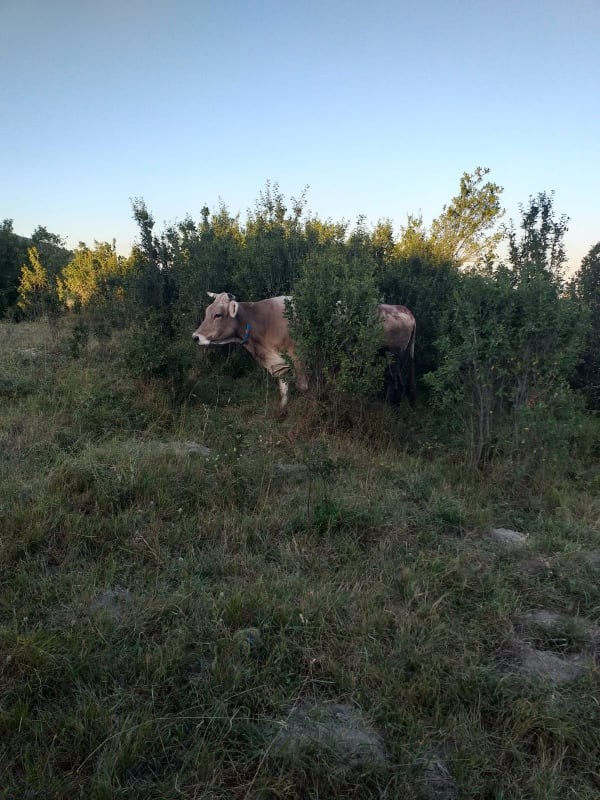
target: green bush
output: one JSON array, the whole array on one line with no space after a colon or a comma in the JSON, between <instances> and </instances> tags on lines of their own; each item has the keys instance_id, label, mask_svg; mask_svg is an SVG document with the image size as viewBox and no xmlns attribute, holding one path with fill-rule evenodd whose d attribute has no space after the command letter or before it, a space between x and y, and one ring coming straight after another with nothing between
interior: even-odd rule
<instances>
[{"instance_id":1,"label":"green bush","mask_svg":"<svg viewBox=\"0 0 600 800\"><path fill-rule=\"evenodd\" d=\"M287 312L291 322L291 332L298 344L299 353L318 392L335 395L344 393L366 397L373 394L380 386L383 373L382 363L377 361L377 351L382 345L382 329L376 313L378 297L374 274L375 262L363 254L348 257L341 247L332 247L326 251L307 257L294 288L294 299Z\"/></svg>"},{"instance_id":2,"label":"green bush","mask_svg":"<svg viewBox=\"0 0 600 800\"><path fill-rule=\"evenodd\" d=\"M511 262L478 274L465 274L453 294L446 333L439 339L440 367L427 377L442 423L456 432L467 446L470 463L482 465L496 453L531 455L531 437L535 431L537 454L549 447L559 453L559 440L566 444L578 424L579 410L567 383L578 361L585 333L585 324L573 299L565 294L555 255L559 252L564 220L551 225L551 200L544 195L534 199L524 214L525 233L521 245L511 238Z\"/></svg>"},{"instance_id":3,"label":"green bush","mask_svg":"<svg viewBox=\"0 0 600 800\"><path fill-rule=\"evenodd\" d=\"M439 367L439 354L436 347L436 342L445 330L447 318L452 304L453 293L460 283L461 277L455 266L449 262L438 263L418 256L407 259L394 259L380 271L379 288L386 303L406 305L413 313L417 322L417 335L415 353L415 367L417 375L421 376Z\"/></svg>"},{"instance_id":4,"label":"green bush","mask_svg":"<svg viewBox=\"0 0 600 800\"><path fill-rule=\"evenodd\" d=\"M147 318L132 329L125 355L125 364L131 372L143 378L156 378L167 379L177 391L182 388L188 373L193 363L194 351L190 341L173 337L169 318L160 313L150 313Z\"/></svg>"},{"instance_id":5,"label":"green bush","mask_svg":"<svg viewBox=\"0 0 600 800\"><path fill-rule=\"evenodd\" d=\"M576 377L575 385L582 390L589 408L596 411L600 411L600 242L598 242L583 259L579 270L574 277L573 284L574 293L581 305L583 314L589 315L590 326L586 338L582 361L579 366Z\"/></svg>"}]
</instances>

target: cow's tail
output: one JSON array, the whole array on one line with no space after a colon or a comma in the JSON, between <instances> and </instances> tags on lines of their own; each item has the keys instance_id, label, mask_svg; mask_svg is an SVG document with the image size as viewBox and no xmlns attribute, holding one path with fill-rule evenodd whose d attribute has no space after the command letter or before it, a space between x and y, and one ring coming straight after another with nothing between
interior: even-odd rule
<instances>
[{"instance_id":1,"label":"cow's tail","mask_svg":"<svg viewBox=\"0 0 600 800\"><path fill-rule=\"evenodd\" d=\"M408 345L409 361L408 395L409 402L412 408L414 408L416 404L416 386L415 363L414 354L415 348L416 326L416 321L415 319Z\"/></svg>"}]
</instances>

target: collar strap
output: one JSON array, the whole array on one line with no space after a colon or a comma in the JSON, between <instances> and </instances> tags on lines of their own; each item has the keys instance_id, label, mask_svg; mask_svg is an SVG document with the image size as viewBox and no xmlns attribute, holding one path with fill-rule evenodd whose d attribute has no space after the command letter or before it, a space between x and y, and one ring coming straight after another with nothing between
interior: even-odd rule
<instances>
[{"instance_id":1,"label":"collar strap","mask_svg":"<svg viewBox=\"0 0 600 800\"><path fill-rule=\"evenodd\" d=\"M247 323L244 335L240 343L243 345L248 343L250 336L251 327L250 323Z\"/></svg>"}]
</instances>

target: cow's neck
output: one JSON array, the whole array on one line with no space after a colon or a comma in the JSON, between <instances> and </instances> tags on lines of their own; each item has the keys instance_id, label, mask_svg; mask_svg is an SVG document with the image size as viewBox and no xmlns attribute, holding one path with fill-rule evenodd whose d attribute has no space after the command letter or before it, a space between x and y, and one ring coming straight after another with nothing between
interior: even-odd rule
<instances>
[{"instance_id":1,"label":"cow's neck","mask_svg":"<svg viewBox=\"0 0 600 800\"><path fill-rule=\"evenodd\" d=\"M251 324L248 322L245 327L244 335L241 341L241 345L245 345L249 342L250 338L251 328Z\"/></svg>"},{"instance_id":2,"label":"cow's neck","mask_svg":"<svg viewBox=\"0 0 600 800\"><path fill-rule=\"evenodd\" d=\"M244 345L248 345L250 341L252 330L252 325L241 303L239 305L238 320L240 324L240 333L241 339L240 344Z\"/></svg>"}]
</instances>

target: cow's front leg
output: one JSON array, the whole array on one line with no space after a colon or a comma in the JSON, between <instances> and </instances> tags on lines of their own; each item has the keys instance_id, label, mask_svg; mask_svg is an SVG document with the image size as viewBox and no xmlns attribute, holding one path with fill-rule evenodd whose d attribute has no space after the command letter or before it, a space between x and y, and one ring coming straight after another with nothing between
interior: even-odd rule
<instances>
[{"instance_id":1,"label":"cow's front leg","mask_svg":"<svg viewBox=\"0 0 600 800\"><path fill-rule=\"evenodd\" d=\"M270 374L279 381L280 397L280 407L281 411L285 410L287 405L289 385L287 381L282 376L289 371L289 364L281 359L281 356L277 353L273 353L271 357L268 360L267 368Z\"/></svg>"},{"instance_id":2,"label":"cow's front leg","mask_svg":"<svg viewBox=\"0 0 600 800\"><path fill-rule=\"evenodd\" d=\"M280 409L282 412L287 408L288 398L289 386L288 382L283 379L279 379L280 401Z\"/></svg>"}]
</instances>

